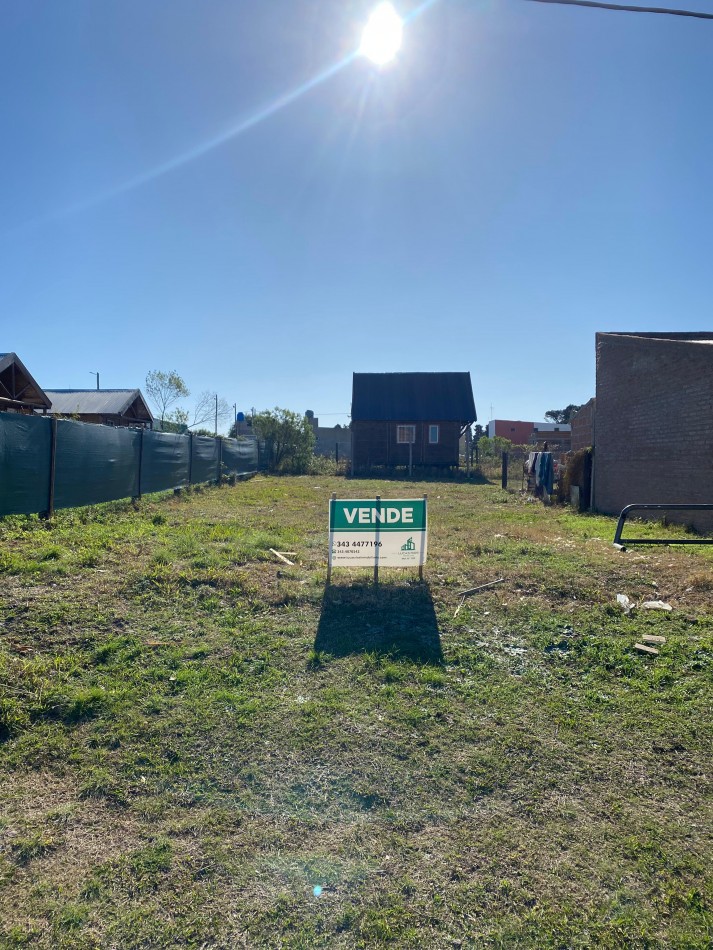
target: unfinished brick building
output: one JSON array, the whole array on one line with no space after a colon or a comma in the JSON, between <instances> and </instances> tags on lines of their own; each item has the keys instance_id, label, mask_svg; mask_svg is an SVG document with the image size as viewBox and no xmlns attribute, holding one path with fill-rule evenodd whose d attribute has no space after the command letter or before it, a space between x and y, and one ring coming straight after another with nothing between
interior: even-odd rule
<instances>
[{"instance_id":1,"label":"unfinished brick building","mask_svg":"<svg viewBox=\"0 0 713 950\"><path fill-rule=\"evenodd\" d=\"M662 333L597 333L596 338L596 398L593 425L595 454L594 460L593 508L613 515L630 503L713 503L713 333ZM681 512L678 520L706 532L713 530L713 517L706 513Z\"/></svg>"}]
</instances>

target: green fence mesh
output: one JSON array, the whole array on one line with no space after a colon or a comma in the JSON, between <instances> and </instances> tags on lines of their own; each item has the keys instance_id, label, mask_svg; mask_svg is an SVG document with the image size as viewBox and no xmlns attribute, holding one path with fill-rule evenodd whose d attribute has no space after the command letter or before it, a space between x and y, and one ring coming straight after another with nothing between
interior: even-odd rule
<instances>
[{"instance_id":1,"label":"green fence mesh","mask_svg":"<svg viewBox=\"0 0 713 950\"><path fill-rule=\"evenodd\" d=\"M140 432L134 429L103 426L58 419L57 426L56 472L55 481L55 508L65 508L98 503L138 495L138 455Z\"/></svg>"},{"instance_id":2,"label":"green fence mesh","mask_svg":"<svg viewBox=\"0 0 713 950\"><path fill-rule=\"evenodd\" d=\"M47 510L49 498L51 443L51 421L46 417L0 413L0 515L38 513Z\"/></svg>"},{"instance_id":3,"label":"green fence mesh","mask_svg":"<svg viewBox=\"0 0 713 950\"><path fill-rule=\"evenodd\" d=\"M219 447L216 439L199 436L193 436L193 457L191 471L192 480L198 482L217 481L219 472Z\"/></svg>"},{"instance_id":4,"label":"green fence mesh","mask_svg":"<svg viewBox=\"0 0 713 950\"><path fill-rule=\"evenodd\" d=\"M183 487L189 484L189 457L190 437L163 432L145 431L141 470L141 494L174 488Z\"/></svg>"},{"instance_id":5,"label":"green fence mesh","mask_svg":"<svg viewBox=\"0 0 713 950\"><path fill-rule=\"evenodd\" d=\"M63 508L92 504L209 481L217 481L222 470L223 476L257 471L258 451L256 440L240 441L89 424L61 419L56 421L54 508ZM42 513L50 509L53 421L46 417L0 413L0 515Z\"/></svg>"}]
</instances>

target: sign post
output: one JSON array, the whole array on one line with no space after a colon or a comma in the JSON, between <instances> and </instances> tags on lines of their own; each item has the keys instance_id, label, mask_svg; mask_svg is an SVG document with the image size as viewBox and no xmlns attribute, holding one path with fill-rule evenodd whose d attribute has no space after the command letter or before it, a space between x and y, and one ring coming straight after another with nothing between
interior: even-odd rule
<instances>
[{"instance_id":1,"label":"sign post","mask_svg":"<svg viewBox=\"0 0 713 950\"><path fill-rule=\"evenodd\" d=\"M332 566L374 567L374 583L378 585L379 567L418 567L419 579L423 580L423 568L427 555L427 494L420 499L382 499L380 495L373 499L338 499L333 492L329 507L329 550L327 583L331 583Z\"/></svg>"}]
</instances>

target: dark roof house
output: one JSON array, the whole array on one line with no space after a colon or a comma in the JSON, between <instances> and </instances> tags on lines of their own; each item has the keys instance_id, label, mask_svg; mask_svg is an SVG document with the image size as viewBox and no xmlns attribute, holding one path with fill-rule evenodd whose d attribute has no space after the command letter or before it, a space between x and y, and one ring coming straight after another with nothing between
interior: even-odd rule
<instances>
[{"instance_id":1,"label":"dark roof house","mask_svg":"<svg viewBox=\"0 0 713 950\"><path fill-rule=\"evenodd\" d=\"M150 427L153 421L153 417L140 389L122 389L100 390L95 389L79 390L61 389L63 390L47 390L46 394L52 404L49 412L53 415L71 417L87 422L120 426L139 426Z\"/></svg>"},{"instance_id":2,"label":"dark roof house","mask_svg":"<svg viewBox=\"0 0 713 950\"><path fill-rule=\"evenodd\" d=\"M14 352L0 354L0 411L10 411L30 413L36 410L46 412L50 406L50 400L40 387L19 358Z\"/></svg>"},{"instance_id":3,"label":"dark roof house","mask_svg":"<svg viewBox=\"0 0 713 950\"><path fill-rule=\"evenodd\" d=\"M477 418L469 372L422 372L418 373L354 373L352 403L352 458L355 471L378 466L392 467L402 465L451 467L459 465L459 444L461 435Z\"/></svg>"}]
</instances>

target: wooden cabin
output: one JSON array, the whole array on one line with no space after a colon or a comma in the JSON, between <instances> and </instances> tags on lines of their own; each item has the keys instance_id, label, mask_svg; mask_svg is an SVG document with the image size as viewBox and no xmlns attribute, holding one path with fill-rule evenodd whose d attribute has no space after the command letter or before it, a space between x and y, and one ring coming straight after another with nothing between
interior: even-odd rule
<instances>
[{"instance_id":1,"label":"wooden cabin","mask_svg":"<svg viewBox=\"0 0 713 950\"><path fill-rule=\"evenodd\" d=\"M51 404L49 399L14 352L0 354L0 411L7 411L28 414L32 414L36 411L46 413L49 409Z\"/></svg>"},{"instance_id":2,"label":"wooden cabin","mask_svg":"<svg viewBox=\"0 0 713 950\"><path fill-rule=\"evenodd\" d=\"M65 389L61 390L47 390L46 394L51 402L50 414L96 424L130 427L152 427L153 417L140 389L101 389L74 390Z\"/></svg>"},{"instance_id":3,"label":"wooden cabin","mask_svg":"<svg viewBox=\"0 0 713 950\"><path fill-rule=\"evenodd\" d=\"M364 471L376 466L392 467L413 465L420 467L457 467L459 463L459 447L461 436L477 418L469 372L423 372L419 373L354 373L352 403L352 446L353 472Z\"/></svg>"}]
</instances>

